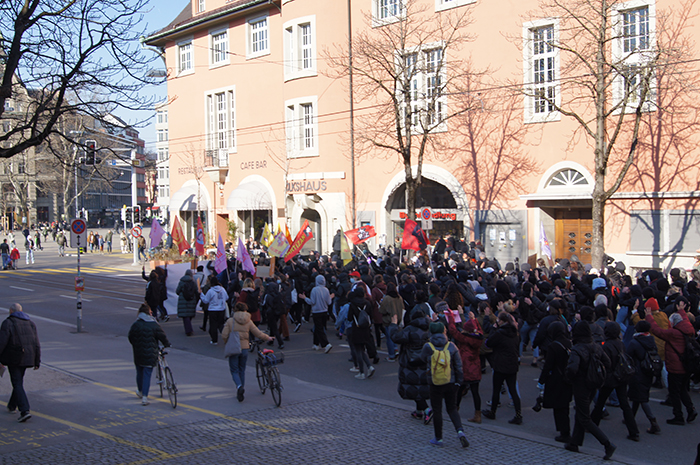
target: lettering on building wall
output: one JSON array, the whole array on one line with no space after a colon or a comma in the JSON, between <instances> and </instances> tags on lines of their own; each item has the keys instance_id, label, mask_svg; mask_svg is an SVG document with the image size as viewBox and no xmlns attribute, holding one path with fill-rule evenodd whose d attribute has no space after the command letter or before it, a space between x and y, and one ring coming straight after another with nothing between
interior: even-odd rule
<instances>
[{"instance_id":1,"label":"lettering on building wall","mask_svg":"<svg viewBox=\"0 0 700 465\"><path fill-rule=\"evenodd\" d=\"M303 193L312 192L327 191L327 181L322 180L320 181L299 181L287 182L286 187L286 191L289 193Z\"/></svg>"},{"instance_id":2,"label":"lettering on building wall","mask_svg":"<svg viewBox=\"0 0 700 465\"><path fill-rule=\"evenodd\" d=\"M431 218L435 220L445 220L456 221L456 213L451 213L436 211L431 213ZM399 215L400 219L406 219L408 215L404 212L400 212ZM414 216L416 218L420 218L420 212L416 212Z\"/></svg>"},{"instance_id":3,"label":"lettering on building wall","mask_svg":"<svg viewBox=\"0 0 700 465\"><path fill-rule=\"evenodd\" d=\"M251 170L266 169L267 167L267 161L265 160L258 161L256 160L257 161L241 162L240 165L240 169L242 170L246 170L253 169Z\"/></svg>"},{"instance_id":4,"label":"lettering on building wall","mask_svg":"<svg viewBox=\"0 0 700 465\"><path fill-rule=\"evenodd\" d=\"M195 168L191 167L181 167L179 168L178 169L178 174L180 175L195 174ZM200 174L204 172L202 167L196 167L196 172Z\"/></svg>"}]
</instances>

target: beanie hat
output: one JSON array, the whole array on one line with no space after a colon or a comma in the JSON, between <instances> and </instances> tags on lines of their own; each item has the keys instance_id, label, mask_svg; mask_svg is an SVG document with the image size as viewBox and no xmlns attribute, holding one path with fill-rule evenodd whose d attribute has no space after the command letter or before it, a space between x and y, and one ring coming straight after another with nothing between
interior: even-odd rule
<instances>
[{"instance_id":1,"label":"beanie hat","mask_svg":"<svg viewBox=\"0 0 700 465\"><path fill-rule=\"evenodd\" d=\"M645 333L650 331L651 327L650 323L644 320L640 320L636 325L634 330L638 333Z\"/></svg>"},{"instance_id":2,"label":"beanie hat","mask_svg":"<svg viewBox=\"0 0 700 465\"><path fill-rule=\"evenodd\" d=\"M651 297L645 302L644 306L649 309L653 311L657 311L659 310L659 306L657 301L655 298Z\"/></svg>"},{"instance_id":3,"label":"beanie hat","mask_svg":"<svg viewBox=\"0 0 700 465\"><path fill-rule=\"evenodd\" d=\"M444 301L440 301L435 304L435 308L437 313L444 313L444 312L449 310L449 308L448 304Z\"/></svg>"},{"instance_id":4,"label":"beanie hat","mask_svg":"<svg viewBox=\"0 0 700 465\"><path fill-rule=\"evenodd\" d=\"M592 285L592 289L595 290L601 288L606 288L607 286L606 282L604 278L595 278L593 281Z\"/></svg>"},{"instance_id":5,"label":"beanie hat","mask_svg":"<svg viewBox=\"0 0 700 465\"><path fill-rule=\"evenodd\" d=\"M445 328L442 322L434 322L430 324L429 329L431 334L440 334L444 333Z\"/></svg>"}]
</instances>

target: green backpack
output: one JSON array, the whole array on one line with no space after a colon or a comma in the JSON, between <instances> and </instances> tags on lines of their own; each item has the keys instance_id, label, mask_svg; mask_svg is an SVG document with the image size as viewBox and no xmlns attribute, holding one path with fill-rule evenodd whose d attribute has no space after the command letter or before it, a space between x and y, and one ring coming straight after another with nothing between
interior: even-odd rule
<instances>
[{"instance_id":1,"label":"green backpack","mask_svg":"<svg viewBox=\"0 0 700 465\"><path fill-rule=\"evenodd\" d=\"M429 342L430 347L433 351L430 362L430 366L432 381L433 385L444 385L450 383L451 379L451 355L449 351L450 342L447 343L442 350L437 350L433 344Z\"/></svg>"}]
</instances>

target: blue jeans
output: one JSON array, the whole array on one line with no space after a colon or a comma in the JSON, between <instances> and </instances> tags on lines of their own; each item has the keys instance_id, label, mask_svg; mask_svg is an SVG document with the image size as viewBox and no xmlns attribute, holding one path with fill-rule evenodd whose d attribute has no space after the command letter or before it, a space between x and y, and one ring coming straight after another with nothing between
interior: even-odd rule
<instances>
[{"instance_id":1,"label":"blue jeans","mask_svg":"<svg viewBox=\"0 0 700 465\"><path fill-rule=\"evenodd\" d=\"M10 375L11 382L13 389L9 402L7 404L8 409L12 409L17 408L23 414L30 411L30 407L23 385L23 380L27 367L11 366L7 366L7 369Z\"/></svg>"},{"instance_id":2,"label":"blue jeans","mask_svg":"<svg viewBox=\"0 0 700 465\"><path fill-rule=\"evenodd\" d=\"M521 339L519 347L519 355L522 356L523 349L527 346L528 342L533 342L538 330L538 325L531 326L525 321L520 329L520 333ZM533 349L533 355L535 358L539 357L539 347Z\"/></svg>"},{"instance_id":3,"label":"blue jeans","mask_svg":"<svg viewBox=\"0 0 700 465\"><path fill-rule=\"evenodd\" d=\"M142 392L142 396L147 397L149 392L151 377L154 367L150 366L136 366L136 375L137 389Z\"/></svg>"},{"instance_id":4,"label":"blue jeans","mask_svg":"<svg viewBox=\"0 0 700 465\"><path fill-rule=\"evenodd\" d=\"M395 344L392 339L392 337L395 332L397 328L397 325L391 324L384 328L384 330L386 337L386 341L388 354L390 358L394 358L396 355L396 348Z\"/></svg>"},{"instance_id":5,"label":"blue jeans","mask_svg":"<svg viewBox=\"0 0 700 465\"><path fill-rule=\"evenodd\" d=\"M232 355L229 359L229 366L232 378L237 388L245 385L245 372L247 363L248 353L249 353L248 349L243 349L241 354L236 355Z\"/></svg>"}]
</instances>

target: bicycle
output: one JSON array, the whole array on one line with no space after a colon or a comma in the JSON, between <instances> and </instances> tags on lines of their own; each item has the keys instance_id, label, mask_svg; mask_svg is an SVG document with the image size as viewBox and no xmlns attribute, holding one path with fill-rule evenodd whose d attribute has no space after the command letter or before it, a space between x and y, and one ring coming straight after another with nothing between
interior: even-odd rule
<instances>
[{"instance_id":1,"label":"bicycle","mask_svg":"<svg viewBox=\"0 0 700 465\"><path fill-rule=\"evenodd\" d=\"M271 349L266 349L260 350L259 347L261 341L257 341L252 341L250 351L257 351L257 356L255 365L256 371L256 376L260 390L263 395L269 387L274 402L278 408L281 404L281 396L282 386L277 365L284 363L284 353L276 353Z\"/></svg>"},{"instance_id":2,"label":"bicycle","mask_svg":"<svg viewBox=\"0 0 700 465\"><path fill-rule=\"evenodd\" d=\"M177 388L173 377L172 372L165 359L165 355L168 353L163 346L159 347L159 348L156 379L160 389L160 396L163 397L164 389L168 394L170 402L173 408L176 408L177 404Z\"/></svg>"}]
</instances>

